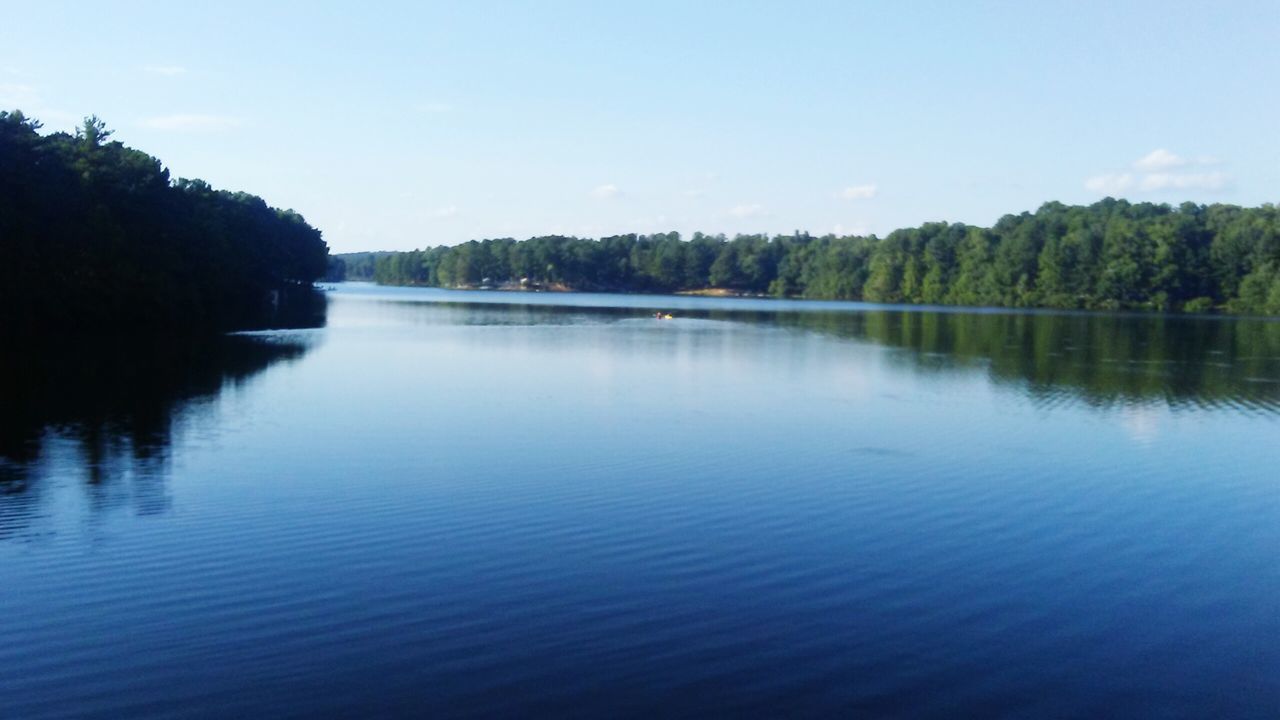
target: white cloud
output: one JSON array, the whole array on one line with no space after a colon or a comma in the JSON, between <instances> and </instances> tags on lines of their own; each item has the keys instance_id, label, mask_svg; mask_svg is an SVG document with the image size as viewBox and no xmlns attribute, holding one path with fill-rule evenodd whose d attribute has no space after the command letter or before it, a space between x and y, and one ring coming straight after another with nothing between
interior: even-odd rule
<instances>
[{"instance_id":1,"label":"white cloud","mask_svg":"<svg viewBox=\"0 0 1280 720\"><path fill-rule=\"evenodd\" d=\"M646 232L651 232L660 231L664 232L682 224L682 220L678 218L671 218L664 214L660 214L653 216L645 216L635 217L628 221L626 227L631 230L638 230Z\"/></svg>"},{"instance_id":2,"label":"white cloud","mask_svg":"<svg viewBox=\"0 0 1280 720\"><path fill-rule=\"evenodd\" d=\"M79 115L48 106L38 90L32 86L20 83L0 83L0 110L10 111L15 109L23 111L27 117L41 122L46 131L59 130L70 130L78 126L82 119Z\"/></svg>"},{"instance_id":3,"label":"white cloud","mask_svg":"<svg viewBox=\"0 0 1280 720\"><path fill-rule=\"evenodd\" d=\"M1229 178L1225 173L1218 171L1203 173L1153 173L1145 175L1139 183L1139 189L1144 191L1177 190L1221 190L1227 185Z\"/></svg>"},{"instance_id":4,"label":"white cloud","mask_svg":"<svg viewBox=\"0 0 1280 720\"><path fill-rule=\"evenodd\" d=\"M869 228L861 224L856 224L852 226L848 226L838 223L832 229L833 234L839 236L865 236L870 234Z\"/></svg>"},{"instance_id":5,"label":"white cloud","mask_svg":"<svg viewBox=\"0 0 1280 720\"><path fill-rule=\"evenodd\" d=\"M1084 184L1087 190L1107 194L1115 194L1123 192L1131 188L1134 183L1134 176L1129 173L1109 173L1088 178Z\"/></svg>"},{"instance_id":6,"label":"white cloud","mask_svg":"<svg viewBox=\"0 0 1280 720\"><path fill-rule=\"evenodd\" d=\"M151 74L169 77L173 77L181 75L186 72L186 68L178 65L148 65L143 68L144 71Z\"/></svg>"},{"instance_id":7,"label":"white cloud","mask_svg":"<svg viewBox=\"0 0 1280 720\"><path fill-rule=\"evenodd\" d=\"M1133 163L1134 168L1141 171L1159 171L1182 166L1187 164L1187 160L1166 149L1160 148L1154 150Z\"/></svg>"},{"instance_id":8,"label":"white cloud","mask_svg":"<svg viewBox=\"0 0 1280 720\"><path fill-rule=\"evenodd\" d=\"M32 86L18 83L0 83L0 107L7 110L21 109L39 102L38 94Z\"/></svg>"},{"instance_id":9,"label":"white cloud","mask_svg":"<svg viewBox=\"0 0 1280 720\"><path fill-rule=\"evenodd\" d=\"M152 129L170 131L209 131L224 130L243 126L243 121L238 118L220 115L198 114L171 114L173 115L157 116L143 119L140 124L144 127Z\"/></svg>"},{"instance_id":10,"label":"white cloud","mask_svg":"<svg viewBox=\"0 0 1280 720\"><path fill-rule=\"evenodd\" d=\"M598 186L591 191L591 196L597 199L608 199L616 197L621 193L620 189L615 185L611 183Z\"/></svg>"},{"instance_id":11,"label":"white cloud","mask_svg":"<svg viewBox=\"0 0 1280 720\"><path fill-rule=\"evenodd\" d=\"M1086 179L1084 185L1088 190L1102 194L1117 195L1131 191L1150 193L1166 191L1216 191L1226 189L1230 184L1230 176L1222 171L1204 169L1220 162L1216 157L1205 155L1188 158L1179 155L1165 148L1157 148L1132 163L1132 171L1128 171L1100 174Z\"/></svg>"},{"instance_id":12,"label":"white cloud","mask_svg":"<svg viewBox=\"0 0 1280 720\"><path fill-rule=\"evenodd\" d=\"M455 217L459 211L456 205L447 205L435 209L431 211L431 216L438 219L445 219Z\"/></svg>"},{"instance_id":13,"label":"white cloud","mask_svg":"<svg viewBox=\"0 0 1280 720\"><path fill-rule=\"evenodd\" d=\"M873 183L846 187L838 194L844 199L848 200L867 199L875 197L878 191L878 186Z\"/></svg>"},{"instance_id":14,"label":"white cloud","mask_svg":"<svg viewBox=\"0 0 1280 720\"><path fill-rule=\"evenodd\" d=\"M756 217L764 214L764 207L758 204L740 204L729 209L728 214L734 217L741 218Z\"/></svg>"},{"instance_id":15,"label":"white cloud","mask_svg":"<svg viewBox=\"0 0 1280 720\"><path fill-rule=\"evenodd\" d=\"M1216 191L1226 189L1230 184L1230 176L1222 171L1204 171L1202 166L1217 165L1220 161L1213 156L1203 155L1190 159L1178 155L1167 149L1158 148L1132 163L1133 172L1104 173L1086 179L1084 185L1088 190L1102 194L1117 195L1129 191L1151 193L1165 191Z\"/></svg>"}]
</instances>

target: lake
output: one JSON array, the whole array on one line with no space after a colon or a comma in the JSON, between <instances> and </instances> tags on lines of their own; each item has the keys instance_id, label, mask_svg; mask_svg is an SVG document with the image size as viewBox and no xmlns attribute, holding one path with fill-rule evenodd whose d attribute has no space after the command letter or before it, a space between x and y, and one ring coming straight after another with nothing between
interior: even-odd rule
<instances>
[{"instance_id":1,"label":"lake","mask_svg":"<svg viewBox=\"0 0 1280 720\"><path fill-rule=\"evenodd\" d=\"M1280 322L1244 319L968 311L800 301L447 291L343 284L330 291L325 327L252 333L201 343L168 339L75 341L4 350L0 450L0 718L481 716L1280 717Z\"/></svg>"}]
</instances>

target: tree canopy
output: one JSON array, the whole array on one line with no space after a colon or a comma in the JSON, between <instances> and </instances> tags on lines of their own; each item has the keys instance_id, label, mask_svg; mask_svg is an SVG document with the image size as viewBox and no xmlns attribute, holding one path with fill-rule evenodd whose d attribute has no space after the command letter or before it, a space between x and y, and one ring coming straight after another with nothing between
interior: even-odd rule
<instances>
[{"instance_id":1,"label":"tree canopy","mask_svg":"<svg viewBox=\"0 0 1280 720\"><path fill-rule=\"evenodd\" d=\"M214 189L201 180L173 179L157 158L113 140L103 121L91 116L76 133L39 134L40 124L16 111L0 113L0 321L3 329L124 328L243 329L268 323L288 298L303 295L326 270L328 249L319 232L294 211L274 209L256 195Z\"/></svg>"},{"instance_id":2,"label":"tree canopy","mask_svg":"<svg viewBox=\"0 0 1280 720\"><path fill-rule=\"evenodd\" d=\"M522 284L599 291L668 292L721 288L744 294L899 303L1085 309L1146 309L1280 314L1280 209L1270 204L1255 208L1224 205L1134 203L1109 198L1085 207L1048 202L1035 212L1004 216L989 228L940 221L894 231L885 236L739 235L733 238L695 233L687 242L676 233L618 235L596 239L557 236L492 239L414 251L360 256L361 267L373 263L372 279L384 284L415 284L446 287L474 287Z\"/></svg>"}]
</instances>

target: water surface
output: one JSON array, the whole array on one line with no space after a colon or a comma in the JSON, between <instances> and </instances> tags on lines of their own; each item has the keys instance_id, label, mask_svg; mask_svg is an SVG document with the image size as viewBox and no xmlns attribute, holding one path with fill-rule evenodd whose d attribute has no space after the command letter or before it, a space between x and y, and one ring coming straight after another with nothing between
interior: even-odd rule
<instances>
[{"instance_id":1,"label":"water surface","mask_svg":"<svg viewBox=\"0 0 1280 720\"><path fill-rule=\"evenodd\" d=\"M0 458L0 717L347 716L371 714L629 716L714 714L1065 717L1277 717L1280 702L1280 323L1258 320L964 311L758 300L466 292L343 285L331 293L326 328L248 334L196 345L167 339L9 349L5 353Z\"/></svg>"}]
</instances>

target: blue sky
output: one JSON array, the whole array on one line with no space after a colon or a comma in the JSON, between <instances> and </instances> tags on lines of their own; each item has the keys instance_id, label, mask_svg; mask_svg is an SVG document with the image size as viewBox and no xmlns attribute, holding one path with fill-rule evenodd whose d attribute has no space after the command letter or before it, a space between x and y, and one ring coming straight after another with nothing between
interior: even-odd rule
<instances>
[{"instance_id":1,"label":"blue sky","mask_svg":"<svg viewBox=\"0 0 1280 720\"><path fill-rule=\"evenodd\" d=\"M941 219L986 224L1051 200L1085 204L1109 194L1139 200L1256 203L1280 201L1280 7L1275 3L642 2L397 3L106 3L6 2L0 12L0 107L19 107L54 129L70 129L81 115L96 113L117 130L117 138L159 156L176 176L204 178L218 187L246 190L305 214L337 251L410 248L489 237L566 233L594 236L622 232L876 232Z\"/></svg>"}]
</instances>

